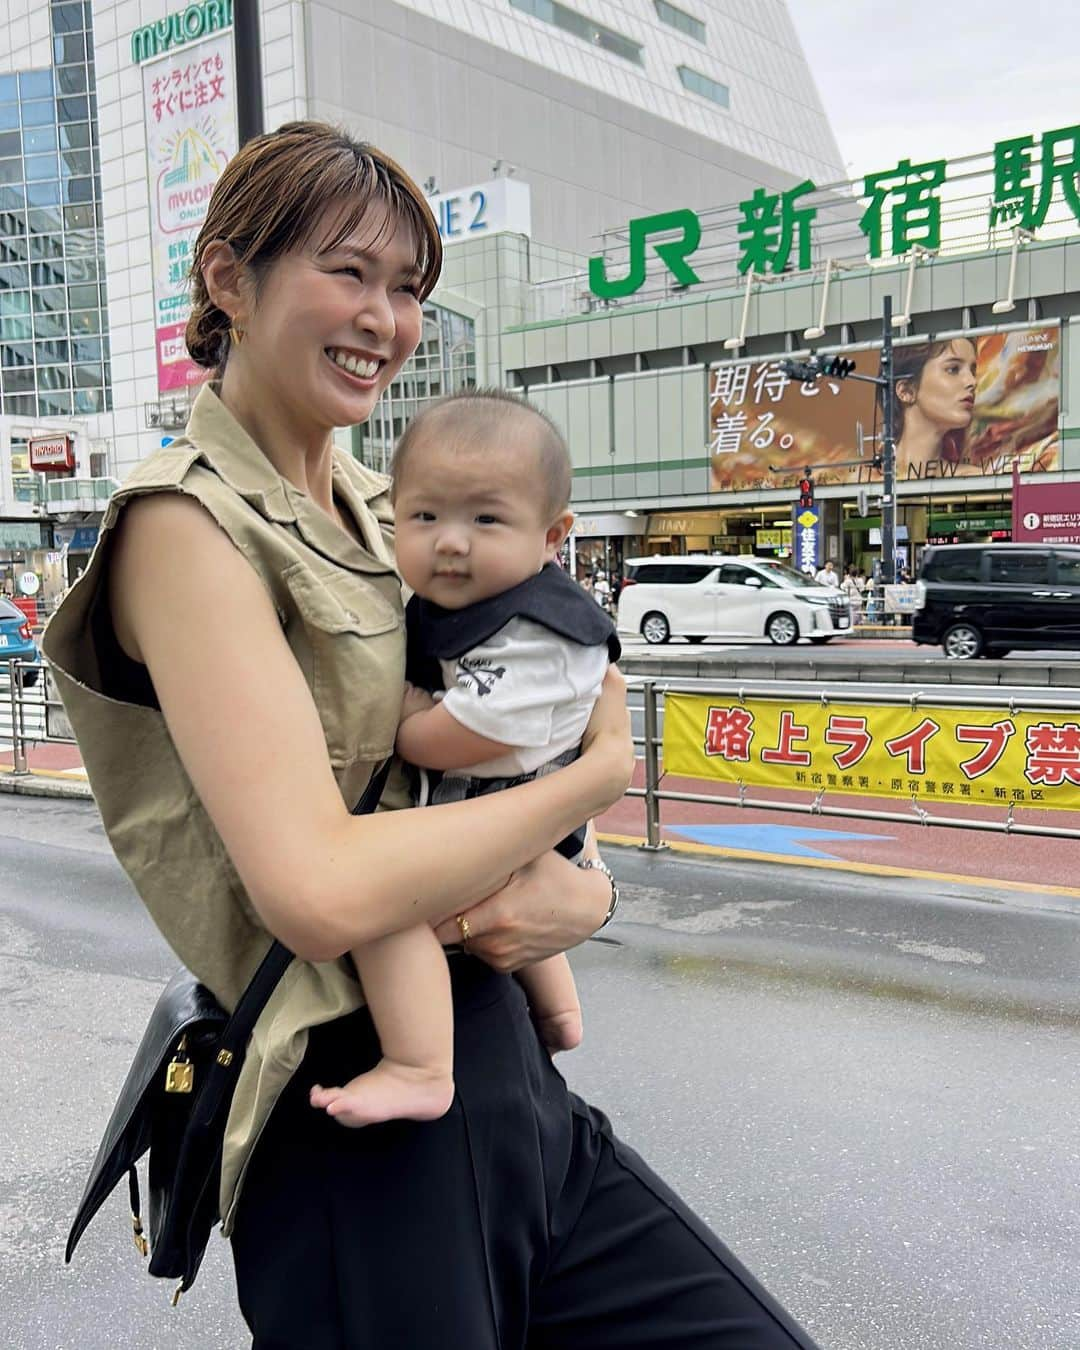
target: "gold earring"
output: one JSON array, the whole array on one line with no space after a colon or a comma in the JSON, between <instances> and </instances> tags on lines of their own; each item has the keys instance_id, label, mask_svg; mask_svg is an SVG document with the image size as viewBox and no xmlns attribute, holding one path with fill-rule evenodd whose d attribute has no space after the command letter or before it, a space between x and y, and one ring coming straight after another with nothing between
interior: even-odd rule
<instances>
[{"instance_id":1,"label":"gold earring","mask_svg":"<svg viewBox=\"0 0 1080 1350\"><path fill-rule=\"evenodd\" d=\"M230 339L233 345L237 346L241 345L247 331L234 322L229 328L229 333Z\"/></svg>"}]
</instances>

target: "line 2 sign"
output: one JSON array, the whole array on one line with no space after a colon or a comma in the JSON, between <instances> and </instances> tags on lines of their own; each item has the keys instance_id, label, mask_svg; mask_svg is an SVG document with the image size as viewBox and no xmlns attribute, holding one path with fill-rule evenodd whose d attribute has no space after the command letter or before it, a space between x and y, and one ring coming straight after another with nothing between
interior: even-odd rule
<instances>
[{"instance_id":1,"label":"line 2 sign","mask_svg":"<svg viewBox=\"0 0 1080 1350\"><path fill-rule=\"evenodd\" d=\"M510 178L500 178L488 182L430 196L427 200L444 245L505 231L529 236L531 232L531 199L528 185Z\"/></svg>"}]
</instances>

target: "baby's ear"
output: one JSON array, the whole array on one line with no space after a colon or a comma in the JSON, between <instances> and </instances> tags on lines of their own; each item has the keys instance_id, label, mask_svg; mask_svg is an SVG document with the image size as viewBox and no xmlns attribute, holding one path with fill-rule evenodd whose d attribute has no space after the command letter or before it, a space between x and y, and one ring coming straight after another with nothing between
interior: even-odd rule
<instances>
[{"instance_id":1,"label":"baby's ear","mask_svg":"<svg viewBox=\"0 0 1080 1350\"><path fill-rule=\"evenodd\" d=\"M545 561L552 561L573 527L574 521L573 512L567 511L558 516L549 526L545 535Z\"/></svg>"}]
</instances>

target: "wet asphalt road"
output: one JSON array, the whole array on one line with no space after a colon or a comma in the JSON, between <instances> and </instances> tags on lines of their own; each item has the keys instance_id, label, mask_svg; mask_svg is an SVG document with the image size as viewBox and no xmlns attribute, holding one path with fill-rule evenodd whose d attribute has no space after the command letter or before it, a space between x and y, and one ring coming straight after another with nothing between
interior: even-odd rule
<instances>
[{"instance_id":1,"label":"wet asphalt road","mask_svg":"<svg viewBox=\"0 0 1080 1350\"><path fill-rule=\"evenodd\" d=\"M1080 1040L1080 901L1010 891L925 893L926 882L612 850L610 859L626 890L619 921L573 956L586 1007L586 1045L562 1063L571 1084L607 1108L620 1129L699 1210L817 1337L823 1350L1072 1350L1080 1345L1077 1089ZM129 1343L151 1350L238 1350L248 1342L232 1299L227 1247L215 1238L199 1283L174 1312L133 1251L123 1197L118 1191L86 1235L72 1268L62 1266L63 1239L99 1134L150 1007L174 965L114 863L89 804L4 797L0 799L0 1139L0 1344L24 1350L110 1350Z\"/></svg>"}]
</instances>

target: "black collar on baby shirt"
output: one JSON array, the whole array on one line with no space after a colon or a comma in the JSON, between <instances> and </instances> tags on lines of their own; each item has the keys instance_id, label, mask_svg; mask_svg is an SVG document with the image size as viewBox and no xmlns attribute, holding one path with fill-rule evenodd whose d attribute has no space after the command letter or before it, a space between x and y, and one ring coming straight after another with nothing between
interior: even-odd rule
<instances>
[{"instance_id":1,"label":"black collar on baby shirt","mask_svg":"<svg viewBox=\"0 0 1080 1350\"><path fill-rule=\"evenodd\" d=\"M554 563L548 563L534 576L510 590L458 610L449 610L414 595L407 605L408 659L407 677L413 682L427 688L441 688L437 665L432 670L432 660L452 660L491 637L515 617L535 622L564 638L586 646L607 645L611 661L617 661L622 651L613 622L595 600Z\"/></svg>"}]
</instances>

